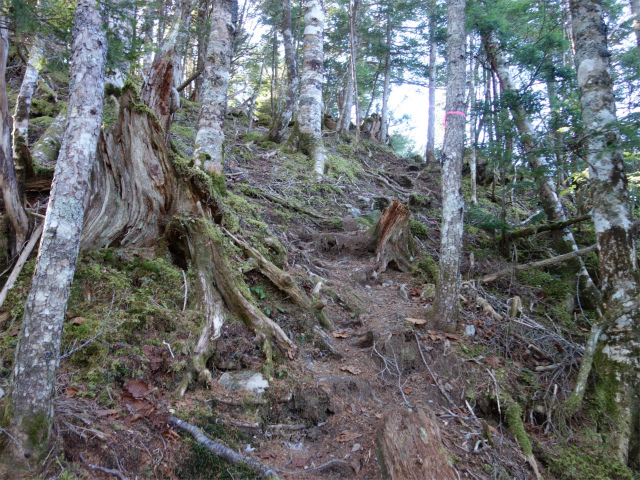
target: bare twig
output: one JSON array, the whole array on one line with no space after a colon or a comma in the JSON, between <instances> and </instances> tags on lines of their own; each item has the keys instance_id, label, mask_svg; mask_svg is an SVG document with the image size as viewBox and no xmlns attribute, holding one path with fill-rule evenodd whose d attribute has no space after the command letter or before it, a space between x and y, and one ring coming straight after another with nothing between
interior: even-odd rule
<instances>
[{"instance_id":1,"label":"bare twig","mask_svg":"<svg viewBox=\"0 0 640 480\"><path fill-rule=\"evenodd\" d=\"M88 463L84 458L82 454L80 454L80 458L83 463L88 467L94 470L97 470L117 477L121 480L128 480L128 478L123 475L123 474L116 470L109 469Z\"/></svg>"},{"instance_id":2,"label":"bare twig","mask_svg":"<svg viewBox=\"0 0 640 480\"><path fill-rule=\"evenodd\" d=\"M184 295L184 299L182 311L183 312L185 311L187 303L188 289L188 283L186 277L185 271L183 270L182 269L182 273L184 284L184 288L185 292Z\"/></svg>"}]
</instances>

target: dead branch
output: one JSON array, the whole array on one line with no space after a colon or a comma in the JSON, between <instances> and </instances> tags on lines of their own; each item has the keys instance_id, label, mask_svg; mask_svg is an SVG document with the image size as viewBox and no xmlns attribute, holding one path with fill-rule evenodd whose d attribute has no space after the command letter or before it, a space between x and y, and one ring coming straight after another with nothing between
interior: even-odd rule
<instances>
[{"instance_id":1,"label":"dead branch","mask_svg":"<svg viewBox=\"0 0 640 480\"><path fill-rule=\"evenodd\" d=\"M2 308L7 296L8 292L14 285L17 279L41 235L43 230L43 224L40 224L33 233L29 241L21 253L15 266L3 288L0 294L0 308Z\"/></svg>"},{"instance_id":2,"label":"dead branch","mask_svg":"<svg viewBox=\"0 0 640 480\"><path fill-rule=\"evenodd\" d=\"M504 234L501 240L508 241L512 241L516 239L531 236L539 233L562 229L581 222L591 219L591 215L582 215L582 216L567 220L558 222L526 228L512 232L508 232Z\"/></svg>"},{"instance_id":3,"label":"dead branch","mask_svg":"<svg viewBox=\"0 0 640 480\"><path fill-rule=\"evenodd\" d=\"M196 441L204 446L215 455L234 465L239 465L253 469L263 478L274 480L280 480L275 470L249 457L244 456L224 446L209 439L201 430L194 426L175 417L169 417L168 423L181 429L186 431L192 435Z\"/></svg>"},{"instance_id":4,"label":"dead branch","mask_svg":"<svg viewBox=\"0 0 640 480\"><path fill-rule=\"evenodd\" d=\"M182 92L188 85L200 76L200 75L204 70L205 69L201 69L199 70L198 70L187 79L176 89L178 92Z\"/></svg>"},{"instance_id":5,"label":"dead branch","mask_svg":"<svg viewBox=\"0 0 640 480\"><path fill-rule=\"evenodd\" d=\"M521 265L512 266L494 273L483 276L477 280L479 284L491 282L517 273L523 271L544 267L586 255L597 250L597 245L593 245L566 254L543 260Z\"/></svg>"},{"instance_id":6,"label":"dead branch","mask_svg":"<svg viewBox=\"0 0 640 480\"><path fill-rule=\"evenodd\" d=\"M277 196L269 193L255 186L252 186L251 189L255 189L259 194L254 194L250 191L245 191L244 193L251 196L261 196L270 201L276 203L296 212L308 215L311 217L319 219L328 219L329 217L320 214L306 209L298 205L293 204L288 202L284 199Z\"/></svg>"},{"instance_id":7,"label":"dead branch","mask_svg":"<svg viewBox=\"0 0 640 480\"><path fill-rule=\"evenodd\" d=\"M80 454L80 458L83 463L88 467L91 469L100 471L104 473L118 477L121 480L128 480L128 478L118 471L116 470L109 469L88 463L84 458L82 454Z\"/></svg>"}]
</instances>

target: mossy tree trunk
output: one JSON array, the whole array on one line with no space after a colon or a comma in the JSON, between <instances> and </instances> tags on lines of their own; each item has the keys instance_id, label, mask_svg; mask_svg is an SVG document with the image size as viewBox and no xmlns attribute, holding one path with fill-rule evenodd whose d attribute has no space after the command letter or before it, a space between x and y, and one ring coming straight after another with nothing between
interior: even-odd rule
<instances>
[{"instance_id":1,"label":"mossy tree trunk","mask_svg":"<svg viewBox=\"0 0 640 480\"><path fill-rule=\"evenodd\" d=\"M3 23L0 27L0 147L0 187L10 225L14 236L13 253L18 252L26 240L29 228L29 221L21 199L12 156L10 123L5 75L9 48L9 36L7 28Z\"/></svg>"},{"instance_id":2,"label":"mossy tree trunk","mask_svg":"<svg viewBox=\"0 0 640 480\"><path fill-rule=\"evenodd\" d=\"M588 163L590 167L590 181L593 194L593 217L599 251L599 267L605 313L632 306L631 313L619 315L606 330L601 355L596 356L598 375L608 375L610 388L604 393L613 400L616 429L613 438L613 446L620 458L634 468L640 468L640 402L638 398L640 371L640 314L638 305L633 305L638 291L638 275L626 176L617 120L610 54L608 50L603 6L601 0L570 0L582 117L588 136Z\"/></svg>"},{"instance_id":3,"label":"mossy tree trunk","mask_svg":"<svg viewBox=\"0 0 640 480\"><path fill-rule=\"evenodd\" d=\"M443 151L442 182L443 204L438 283L436 289L436 295L432 312L435 327L446 332L455 330L457 323L460 286L460 259L462 251L463 217L463 199L461 194L463 153L466 121L463 113L466 109L465 95L466 85L466 44L465 21L466 0L447 0L447 68L446 123Z\"/></svg>"},{"instance_id":4,"label":"mossy tree trunk","mask_svg":"<svg viewBox=\"0 0 640 480\"><path fill-rule=\"evenodd\" d=\"M213 3L212 20L208 43L203 80L200 90L200 112L193 156L197 166L209 172L221 174L223 167L223 150L224 132L223 127L227 104L227 97L234 40L236 32L236 28L238 4L237 0L220 0Z\"/></svg>"},{"instance_id":5,"label":"mossy tree trunk","mask_svg":"<svg viewBox=\"0 0 640 480\"><path fill-rule=\"evenodd\" d=\"M507 63L502 54L500 42L493 31L485 37L485 49L493 70L497 75L501 85L502 93L510 110L519 133L523 150L527 156L531 170L539 177L539 185L538 190L543 208L549 222L561 222L567 219L562 203L558 194L550 166L545 158L537 153L535 144L536 132L529 116L518 99L514 83ZM581 304L584 308L595 309L599 306L601 296L585 267L582 259L578 258L567 265L577 277ZM563 254L578 250L576 242L570 229L567 227L554 233L555 246L559 253Z\"/></svg>"},{"instance_id":6,"label":"mossy tree trunk","mask_svg":"<svg viewBox=\"0 0 640 480\"><path fill-rule=\"evenodd\" d=\"M3 423L24 450L20 450L13 442L6 443L0 458L0 464L11 468L10 478L19 478L28 467L27 457L39 464L47 454L47 444L53 413L52 403L59 359L63 322L79 249L87 193L102 119L105 68L107 44L102 15L90 0L80 0L76 8L71 61L71 78L68 125L64 137L52 187L36 269L26 304L16 355L11 396L7 403Z\"/></svg>"},{"instance_id":7,"label":"mossy tree trunk","mask_svg":"<svg viewBox=\"0 0 640 480\"><path fill-rule=\"evenodd\" d=\"M45 131L40 138L34 145L31 150L30 154L33 164L47 168L51 168L55 167L67 121L67 114L66 109L59 113L49 127Z\"/></svg>"},{"instance_id":8,"label":"mossy tree trunk","mask_svg":"<svg viewBox=\"0 0 640 480\"><path fill-rule=\"evenodd\" d=\"M313 162L315 172L320 176L324 175L326 156L322 138L322 92L323 70L323 39L325 16L323 0L306 0L304 10L304 34L303 57L298 115L297 120L289 140L290 146L309 156Z\"/></svg>"}]
</instances>

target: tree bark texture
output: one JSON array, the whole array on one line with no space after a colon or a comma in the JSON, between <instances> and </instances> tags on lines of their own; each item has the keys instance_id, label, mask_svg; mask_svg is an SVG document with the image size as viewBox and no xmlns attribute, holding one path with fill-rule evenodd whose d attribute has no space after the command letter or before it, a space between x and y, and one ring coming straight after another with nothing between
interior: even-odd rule
<instances>
[{"instance_id":1,"label":"tree bark texture","mask_svg":"<svg viewBox=\"0 0 640 480\"><path fill-rule=\"evenodd\" d=\"M197 166L209 172L221 174L223 166L223 148L224 134L223 125L226 112L227 98L234 38L236 33L236 26L238 5L237 0L222 0L214 2L211 18L211 27L207 49L203 82L200 89L200 112L193 156Z\"/></svg>"},{"instance_id":2,"label":"tree bark texture","mask_svg":"<svg viewBox=\"0 0 640 480\"><path fill-rule=\"evenodd\" d=\"M429 68L429 82L428 80L429 92L428 119L427 134L426 161L427 166L435 164L435 124L436 108L435 101L436 79L437 46L436 39L436 3L432 2L429 20L429 41L430 45Z\"/></svg>"},{"instance_id":3,"label":"tree bark texture","mask_svg":"<svg viewBox=\"0 0 640 480\"><path fill-rule=\"evenodd\" d=\"M95 3L88 0L80 0L76 8L71 59L71 77L68 124L62 144L47 212L36 268L27 300L15 360L13 389L7 413L8 429L37 462L47 454L47 442L53 413L52 402L59 358L62 330L68 297L78 255L87 194L101 125L107 44L101 13L95 8ZM7 450L13 461L14 477L16 468L25 467L25 457L11 444Z\"/></svg>"},{"instance_id":4,"label":"tree bark texture","mask_svg":"<svg viewBox=\"0 0 640 480\"><path fill-rule=\"evenodd\" d=\"M0 187L10 225L14 236L13 253L17 253L25 242L27 237L29 226L28 218L23 206L12 157L11 134L5 76L9 47L9 33L4 23L0 28L0 133L1 137L0 152Z\"/></svg>"},{"instance_id":5,"label":"tree bark texture","mask_svg":"<svg viewBox=\"0 0 640 480\"><path fill-rule=\"evenodd\" d=\"M282 31L285 55L285 61L287 73L286 97L281 109L275 114L273 123L268 133L268 140L278 143L281 143L289 123L293 117L298 93L299 83L295 50L293 42L291 12L291 4L290 0L282 0L283 17L282 24ZM252 111L249 115L253 115Z\"/></svg>"},{"instance_id":6,"label":"tree bark texture","mask_svg":"<svg viewBox=\"0 0 640 480\"><path fill-rule=\"evenodd\" d=\"M140 93L142 102L150 108L158 118L159 122L168 138L168 135L173 114L179 107L179 96L177 90L173 87L175 74L180 61L178 47L182 31L189 29L193 0L182 0L179 11L180 15L174 22L171 29L163 42L154 59Z\"/></svg>"},{"instance_id":7,"label":"tree bark texture","mask_svg":"<svg viewBox=\"0 0 640 480\"><path fill-rule=\"evenodd\" d=\"M37 84L40 69L44 59L42 50L36 37L33 44L17 99L13 119L13 155L19 191L24 195L24 187L27 176L33 174L33 166L29 150L28 138L29 115L31 103Z\"/></svg>"},{"instance_id":8,"label":"tree bark texture","mask_svg":"<svg viewBox=\"0 0 640 480\"><path fill-rule=\"evenodd\" d=\"M314 164L314 170L319 176L323 175L326 161L326 155L322 139L322 104L323 60L323 39L325 16L323 0L306 0L304 18L305 24L303 46L303 59L298 114L296 124L290 138L290 142L294 148L309 156Z\"/></svg>"},{"instance_id":9,"label":"tree bark texture","mask_svg":"<svg viewBox=\"0 0 640 480\"><path fill-rule=\"evenodd\" d=\"M391 13L389 9L387 14L386 25L386 40L385 61L384 76L381 121L381 132L380 139L381 143L386 144L388 140L389 120L389 105L390 87L391 65L391 42L392 38L391 31Z\"/></svg>"},{"instance_id":10,"label":"tree bark texture","mask_svg":"<svg viewBox=\"0 0 640 480\"><path fill-rule=\"evenodd\" d=\"M460 258L462 250L463 218L463 200L461 192L463 152L466 120L463 113L466 109L465 93L466 87L466 44L465 21L466 0L447 0L447 86L445 119L446 124L443 148L442 183L443 207L438 281L433 309L434 326L440 330L451 331L455 330L457 320L460 285Z\"/></svg>"},{"instance_id":11,"label":"tree bark texture","mask_svg":"<svg viewBox=\"0 0 640 480\"><path fill-rule=\"evenodd\" d=\"M535 141L536 133L530 118L523 106L513 99L509 99L508 105L521 138L521 143L531 168L540 178L539 193L542 206L549 222L561 222L566 221L565 211L556 189L550 166L546 159L535 151ZM495 34L491 33L485 39L485 48L494 72L497 74L503 94L516 97L516 89L509 70L509 66L502 54L500 44ZM584 308L593 309L598 307L600 300L600 293L588 273L581 258L579 258L567 265L578 276L580 299ZM577 250L578 248L572 233L568 227L557 232L555 236L556 249L562 254Z\"/></svg>"},{"instance_id":12,"label":"tree bark texture","mask_svg":"<svg viewBox=\"0 0 640 480\"><path fill-rule=\"evenodd\" d=\"M604 312L627 306L638 292L638 276L626 176L618 128L610 56L608 49L602 2L598 0L572 0L570 4L574 39L576 49L575 56L583 122L588 134L588 163L590 167L590 182L593 194L593 217L599 251L599 266ZM640 467L640 404L638 400L640 344L638 340L639 326L637 309L632 313L619 316L607 331L602 352L604 359L598 367L599 374L608 374L617 380L617 391L607 392L617 404L613 445L620 458L634 468Z\"/></svg>"},{"instance_id":13,"label":"tree bark texture","mask_svg":"<svg viewBox=\"0 0 640 480\"><path fill-rule=\"evenodd\" d=\"M430 409L410 409L403 407L386 415L384 421L384 427L380 440L381 451L384 459L383 464L390 480L458 480L459 476L448 461L443 448L440 430L434 414Z\"/></svg>"},{"instance_id":14,"label":"tree bark texture","mask_svg":"<svg viewBox=\"0 0 640 480\"><path fill-rule=\"evenodd\" d=\"M476 58L474 63L475 50L473 38L470 43L470 50L469 54L470 58L470 86L469 97L470 131L471 153L469 161L470 171L471 202L477 205L477 172L476 149L476 79L478 72L479 61ZM429 113L435 113L430 105Z\"/></svg>"}]
</instances>

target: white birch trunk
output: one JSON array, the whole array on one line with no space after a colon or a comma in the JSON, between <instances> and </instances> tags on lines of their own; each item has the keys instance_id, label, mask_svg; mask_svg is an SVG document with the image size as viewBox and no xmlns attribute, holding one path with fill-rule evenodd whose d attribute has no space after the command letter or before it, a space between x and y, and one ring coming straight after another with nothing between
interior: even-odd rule
<instances>
[{"instance_id":1,"label":"white birch trunk","mask_svg":"<svg viewBox=\"0 0 640 480\"><path fill-rule=\"evenodd\" d=\"M22 203L12 157L11 134L5 76L9 45L9 37L7 28L4 23L0 25L0 139L0 187L8 218L15 238L13 253L17 253L25 242L28 233L29 223L27 215Z\"/></svg>"},{"instance_id":2,"label":"white birch trunk","mask_svg":"<svg viewBox=\"0 0 640 480\"><path fill-rule=\"evenodd\" d=\"M457 323L460 286L460 259L462 250L463 216L464 202L461 193L463 153L466 121L465 116L455 112L465 112L466 108L465 94L466 86L466 45L465 18L466 0L447 0L447 84L446 107L446 125L443 149L442 184L443 204L438 282L432 314L435 328L446 331L454 331Z\"/></svg>"},{"instance_id":3,"label":"white birch trunk","mask_svg":"<svg viewBox=\"0 0 640 480\"><path fill-rule=\"evenodd\" d=\"M28 173L33 171L29 150L28 137L29 115L31 103L36 88L40 70L44 60L42 49L39 41L36 35L30 52L29 59L17 99L13 119L13 155L19 189L22 193Z\"/></svg>"},{"instance_id":4,"label":"white birch trunk","mask_svg":"<svg viewBox=\"0 0 640 480\"><path fill-rule=\"evenodd\" d=\"M53 413L52 402L59 359L62 331L67 302L79 250L86 198L102 120L102 113L107 43L101 14L91 0L79 0L76 10L72 44L70 97L68 109L68 121L52 188L36 267L27 301L16 354L9 413L7 428L31 455L31 461L40 462L47 453L47 442ZM10 443L5 452L12 458L14 475L17 469L25 467L25 457ZM7 459L1 459L0 464L6 464Z\"/></svg>"},{"instance_id":5,"label":"white birch trunk","mask_svg":"<svg viewBox=\"0 0 640 480\"><path fill-rule=\"evenodd\" d=\"M297 120L296 125L290 139L291 146L310 156L314 164L314 171L320 176L324 175L326 159L321 130L322 108L323 58L323 38L325 17L323 0L305 0L303 60L301 75L301 87Z\"/></svg>"},{"instance_id":6,"label":"white birch trunk","mask_svg":"<svg viewBox=\"0 0 640 480\"><path fill-rule=\"evenodd\" d=\"M207 48L207 52L203 82L200 89L200 102L201 106L193 156L197 165L207 171L221 174L223 167L224 118L226 113L227 97L234 37L236 32L237 8L237 0L221 0L214 2L211 18L212 23Z\"/></svg>"},{"instance_id":7,"label":"white birch trunk","mask_svg":"<svg viewBox=\"0 0 640 480\"><path fill-rule=\"evenodd\" d=\"M610 56L608 51L602 4L600 0L570 0L578 82L582 111L582 119L588 134L588 163L590 167L590 182L593 193L593 216L599 252L599 264L605 313L631 306L638 291L638 276L625 169L619 137ZM605 325L603 358L597 372L611 379L606 394L617 403L614 420L613 447L622 461L626 461L634 468L640 467L640 441L637 428L640 411L638 392L640 374L638 333L639 325L639 312L636 304L632 313L618 316L611 325Z\"/></svg>"},{"instance_id":8,"label":"white birch trunk","mask_svg":"<svg viewBox=\"0 0 640 480\"><path fill-rule=\"evenodd\" d=\"M514 105L511 101L510 108L515 123L521 137L521 144L532 170L541 172L539 191L540 199L547 218L549 222L561 222L566 220L564 208L559 197L548 160L535 152L535 143L536 133L530 118L522 106ZM516 90L508 65L501 52L500 43L492 32L485 40L486 51L493 68L498 77L503 93ZM580 299L583 307L593 309L599 307L600 295L588 273L581 258L567 264L578 276L580 292ZM556 248L562 254L577 250L578 248L571 231L568 227L558 232L555 238Z\"/></svg>"}]
</instances>

